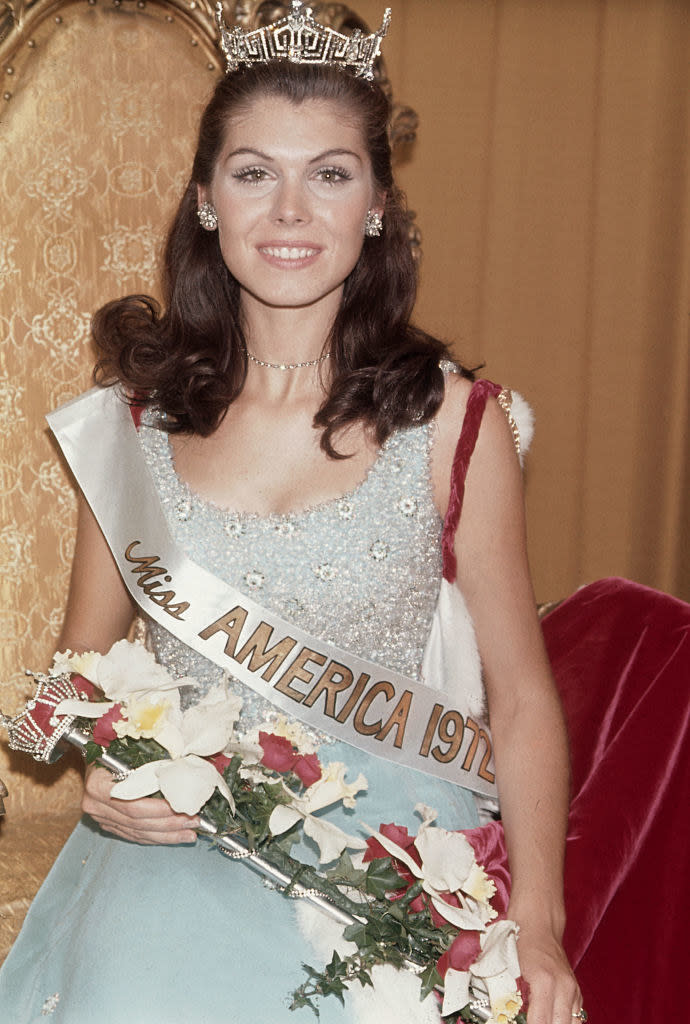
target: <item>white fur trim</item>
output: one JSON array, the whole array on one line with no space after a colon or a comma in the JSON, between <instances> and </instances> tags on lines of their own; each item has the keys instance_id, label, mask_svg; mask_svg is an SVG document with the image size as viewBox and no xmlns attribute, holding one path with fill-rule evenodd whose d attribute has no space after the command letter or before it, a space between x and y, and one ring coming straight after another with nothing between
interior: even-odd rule
<instances>
[{"instance_id":1,"label":"white fur trim","mask_svg":"<svg viewBox=\"0 0 690 1024\"><path fill-rule=\"evenodd\" d=\"M516 424L520 439L520 460L522 465L524 457L527 453L532 442L534 431L534 414L532 409L520 393L513 391L512 393L511 414Z\"/></svg>"},{"instance_id":2,"label":"white fur trim","mask_svg":"<svg viewBox=\"0 0 690 1024\"><path fill-rule=\"evenodd\" d=\"M478 719L483 719L485 711L485 701L480 658L473 624L462 593L457 586L442 579L437 603L422 663L422 681L429 687L442 690L453 698L454 705Z\"/></svg>"},{"instance_id":3,"label":"white fur trim","mask_svg":"<svg viewBox=\"0 0 690 1024\"><path fill-rule=\"evenodd\" d=\"M398 970L390 965L378 965L371 972L374 987L363 987L355 981L345 993L345 1003L353 1024L442 1024L439 1006L435 996L428 996L423 1002L419 999L421 983L411 972ZM341 926L315 907L299 902L295 907L300 931L314 949L316 966L323 967L329 962L335 948L342 957L354 951L357 946L343 939Z\"/></svg>"}]
</instances>

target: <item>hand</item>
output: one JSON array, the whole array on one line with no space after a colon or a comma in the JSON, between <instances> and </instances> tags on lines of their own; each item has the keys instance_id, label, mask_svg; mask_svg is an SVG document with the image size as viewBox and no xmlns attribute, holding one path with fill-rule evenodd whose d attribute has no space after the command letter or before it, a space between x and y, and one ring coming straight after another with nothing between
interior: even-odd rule
<instances>
[{"instance_id":1,"label":"hand","mask_svg":"<svg viewBox=\"0 0 690 1024\"><path fill-rule=\"evenodd\" d=\"M196 841L197 836L193 829L198 823L198 818L174 812L165 799L147 797L134 800L112 799L111 792L114 782L112 774L105 768L92 765L86 769L84 793L82 799L82 810L93 818L105 830L130 841L145 845L191 843Z\"/></svg>"},{"instance_id":2,"label":"hand","mask_svg":"<svg viewBox=\"0 0 690 1024\"><path fill-rule=\"evenodd\" d=\"M551 930L521 925L518 941L518 953L522 977L529 986L528 1024L575 1024L573 1014L577 1014L583 1005L581 992L560 942Z\"/></svg>"}]
</instances>

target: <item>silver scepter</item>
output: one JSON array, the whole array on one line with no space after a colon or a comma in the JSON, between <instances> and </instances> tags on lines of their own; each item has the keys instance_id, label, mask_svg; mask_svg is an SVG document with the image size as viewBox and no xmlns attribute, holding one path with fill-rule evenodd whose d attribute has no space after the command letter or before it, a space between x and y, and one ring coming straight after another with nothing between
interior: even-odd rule
<instances>
[{"instance_id":1,"label":"silver scepter","mask_svg":"<svg viewBox=\"0 0 690 1024\"><path fill-rule=\"evenodd\" d=\"M258 853L249 849L242 840L234 836L219 833L215 826L201 814L196 831L213 838L214 843L221 851L232 859L243 861L278 888L289 891L294 898L306 899L344 926L364 921L364 918L357 918L338 907L316 889L304 887L298 883L291 884L291 878ZM110 770L120 779L124 779L130 772L128 765L104 751L103 755L97 758L97 762ZM80 729L71 729L62 739L80 749L84 756L88 738Z\"/></svg>"},{"instance_id":2,"label":"silver scepter","mask_svg":"<svg viewBox=\"0 0 690 1024\"><path fill-rule=\"evenodd\" d=\"M27 701L24 709L12 718L0 713L0 723L8 732L10 748L26 753L39 762L54 763L63 755L68 744L77 748L85 756L89 737L75 725L78 715L55 715L55 709L63 700L86 699L73 683L69 673L47 675L27 671L26 675L33 676L37 684L36 694ZM317 890L293 883L289 876L272 864L258 852L252 850L238 837L219 833L213 823L201 815L197 831L211 838L222 852L233 859L241 860L277 887L290 893L292 897L306 899L344 926L363 921L337 906ZM132 771L125 763L104 750L96 760L121 780Z\"/></svg>"},{"instance_id":3,"label":"silver scepter","mask_svg":"<svg viewBox=\"0 0 690 1024\"><path fill-rule=\"evenodd\" d=\"M39 762L54 763L64 754L67 745L75 746L85 756L89 737L74 724L79 715L55 715L55 709L65 699L87 699L74 685L69 673L49 675L27 671L26 675L33 676L37 684L36 694L26 702L25 708L12 718L0 712L0 725L7 730L10 748L26 753ZM366 922L366 918L353 915L337 906L317 889L305 887L291 878L260 854L251 850L239 837L219 833L215 826L202 815L197 831L209 837L225 855L250 867L281 891L295 898L306 900L343 926ZM105 749L95 760L120 779L124 779L132 769ZM489 1001L481 994L473 992L472 1012L483 1022L490 1018ZM403 962L408 970L418 974L423 967L407 957Z\"/></svg>"}]
</instances>

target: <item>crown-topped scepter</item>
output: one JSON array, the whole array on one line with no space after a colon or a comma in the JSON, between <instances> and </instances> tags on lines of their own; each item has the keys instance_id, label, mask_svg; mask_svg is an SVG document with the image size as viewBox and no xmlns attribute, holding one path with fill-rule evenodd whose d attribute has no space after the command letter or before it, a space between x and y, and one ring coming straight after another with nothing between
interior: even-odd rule
<instances>
[{"instance_id":1,"label":"crown-topped scepter","mask_svg":"<svg viewBox=\"0 0 690 1024\"><path fill-rule=\"evenodd\" d=\"M282 60L301 64L338 66L368 81L374 80L374 64L380 53L382 40L386 35L391 21L391 8L386 8L381 26L377 32L367 35L358 29L348 35L321 24L314 19L312 9L299 0L291 0L289 13L284 17L266 26L247 32L237 26L229 30L223 16L223 6L219 0L216 7L216 19L221 37L221 47L225 56L227 74L236 71L241 64L248 65Z\"/></svg>"},{"instance_id":2,"label":"crown-topped scepter","mask_svg":"<svg viewBox=\"0 0 690 1024\"><path fill-rule=\"evenodd\" d=\"M130 774L132 766L119 757L111 754L90 736L89 709L94 707L89 700L103 685L93 683L78 672L59 671L56 666L50 674L26 672L37 684L36 693L14 717L0 713L0 726L8 731L10 748L30 754L35 760L52 763L58 760L67 745L76 746L89 760L105 766L120 782ZM367 925L366 900L361 904L354 902L343 891L336 900L333 895L338 888L329 878L314 871L304 877L309 869L276 846L272 859L249 843L247 834L238 833L235 827L227 831L214 824L212 809L207 815L200 814L196 831L211 840L223 854L250 867L286 896L305 900L344 927ZM482 977L472 979L468 991L474 1021L488 1021L492 1015L487 991ZM420 953L401 949L401 965L419 976L426 967ZM1 800L8 792L0 780L0 816L4 810ZM105 700L105 708L120 707ZM78 714L83 702L85 715ZM86 750L91 742L96 750Z\"/></svg>"},{"instance_id":3,"label":"crown-topped scepter","mask_svg":"<svg viewBox=\"0 0 690 1024\"><path fill-rule=\"evenodd\" d=\"M76 747L84 756L90 737L75 725L80 716L73 714L56 713L58 707L63 701L72 700L87 701L94 687L87 680L67 672L46 674L27 671L26 675L33 676L36 683L36 692L26 703L25 707L13 717L0 713L0 724L8 733L10 749L28 754L39 762L54 763L63 755L69 745ZM219 834L214 824L201 814L197 831L208 836L222 852L231 858L243 861L275 886L305 899L345 927L357 923L359 919L333 903L322 892L304 887L234 834ZM95 760L110 771L119 780L123 780L132 770L125 762L104 750ZM0 781L0 805L8 792Z\"/></svg>"},{"instance_id":4,"label":"crown-topped scepter","mask_svg":"<svg viewBox=\"0 0 690 1024\"><path fill-rule=\"evenodd\" d=\"M69 673L32 673L27 671L27 675L33 675L37 684L36 694L28 700L23 710L13 717L0 713L0 727L7 729L10 748L30 754L37 761L53 763L64 753L67 745L75 745L85 756L89 736L75 725L79 715L55 713L61 701L76 699L88 701L90 684L81 676L74 677ZM305 886L234 833L220 833L211 820L202 814L195 831L207 837L230 859L239 861L251 868L274 887L292 897L305 900L344 927L366 924L366 919L337 905L321 890ZM109 770L120 781L132 771L125 762L103 750L95 760ZM484 994L474 992L472 1008L479 1021L487 1020L490 1014ZM418 975L423 965L404 955L402 962L406 968ZM0 779L0 816L3 812L2 799L7 793ZM78 681L85 689L74 684Z\"/></svg>"},{"instance_id":5,"label":"crown-topped scepter","mask_svg":"<svg viewBox=\"0 0 690 1024\"><path fill-rule=\"evenodd\" d=\"M56 708L63 700L74 699L87 700L87 694L77 688L69 673L52 674L34 673L27 671L27 675L35 677L36 691L19 713L13 717L0 713L0 725L7 730L10 748L28 754L40 762L55 763L66 751L66 744L75 742L72 733L83 735L78 729L74 729L75 715L55 715Z\"/></svg>"}]
</instances>

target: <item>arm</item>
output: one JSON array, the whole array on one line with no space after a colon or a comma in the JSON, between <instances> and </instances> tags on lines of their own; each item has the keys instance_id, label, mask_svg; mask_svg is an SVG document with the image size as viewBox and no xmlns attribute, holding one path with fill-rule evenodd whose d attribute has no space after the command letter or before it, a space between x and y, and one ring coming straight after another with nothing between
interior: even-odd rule
<instances>
[{"instance_id":1,"label":"arm","mask_svg":"<svg viewBox=\"0 0 690 1024\"><path fill-rule=\"evenodd\" d=\"M581 1005L579 991L560 944L565 921L562 890L563 855L567 820L568 786L567 740L561 709L542 642L527 562L521 473L505 415L492 400L487 405L477 443L468 470L463 508L455 540L457 579L473 619L485 674L502 811L512 878L512 891L509 914L520 926L519 952L522 972L531 989L529 1024L567 1024ZM459 386L453 387L439 418L439 446L443 464L450 466L452 455L450 420L457 425Z\"/></svg>"},{"instance_id":2,"label":"arm","mask_svg":"<svg viewBox=\"0 0 690 1024\"><path fill-rule=\"evenodd\" d=\"M58 645L59 650L69 649L73 651L94 650L104 653L118 640L126 635L133 618L133 606L102 533L87 503L80 497L77 534L66 614ZM135 842L146 844L192 842L197 837L190 827L196 823L196 819L173 813L166 801L156 798L144 798L134 801L113 800L110 795L113 784L112 775L106 769L91 765L86 771L82 810L97 821L103 829Z\"/></svg>"}]
</instances>

